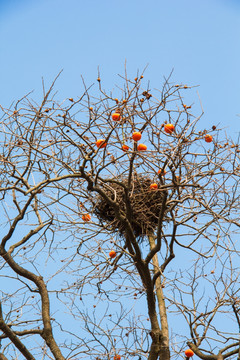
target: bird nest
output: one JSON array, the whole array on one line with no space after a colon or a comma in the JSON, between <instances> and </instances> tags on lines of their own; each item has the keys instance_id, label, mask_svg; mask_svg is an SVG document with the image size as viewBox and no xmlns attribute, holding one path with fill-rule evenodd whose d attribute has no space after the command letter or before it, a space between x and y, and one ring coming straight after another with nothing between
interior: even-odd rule
<instances>
[{"instance_id":1,"label":"bird nest","mask_svg":"<svg viewBox=\"0 0 240 360\"><path fill-rule=\"evenodd\" d=\"M128 193L128 200L126 199L124 187L127 187L128 180L125 178L117 178L118 183L111 183L107 185L103 184L103 190L108 198L115 201L119 206L121 215L127 218L127 206L130 207L132 215L130 220L128 219L131 225L133 232L137 238L142 238L156 229L158 222L159 215L161 210L163 198L163 192L159 189L149 189L153 179L143 177L139 177L132 181ZM125 226L122 221L117 218L114 209L111 204L101 196L99 194L96 200L95 213L101 222L107 224L109 229L112 231L117 232L120 236L125 237Z\"/></svg>"}]
</instances>

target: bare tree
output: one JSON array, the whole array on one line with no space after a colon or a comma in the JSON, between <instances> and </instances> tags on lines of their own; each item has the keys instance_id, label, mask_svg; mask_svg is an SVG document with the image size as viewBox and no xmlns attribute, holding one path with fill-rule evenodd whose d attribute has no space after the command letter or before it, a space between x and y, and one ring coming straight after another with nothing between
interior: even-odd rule
<instances>
[{"instance_id":1,"label":"bare tree","mask_svg":"<svg viewBox=\"0 0 240 360\"><path fill-rule=\"evenodd\" d=\"M31 99L31 93L19 101L10 109L1 108L1 143L0 166L1 221L0 270L1 281L0 334L2 359L78 359L89 358L98 360L123 358L161 360L185 357L184 351L188 346L199 359L240 359L239 334L240 320L238 246L240 207L238 187L240 166L239 145L227 136L218 124L210 124L208 129L202 128L201 118L204 112L197 116L193 115L192 104L185 104L189 86L171 84L170 79L166 79L161 90L150 90L141 74L131 81L126 74L119 80L124 84L110 93L103 90L101 78L97 78L98 90L85 86L80 97L59 103L53 93L54 82L40 105Z\"/></svg>"}]
</instances>

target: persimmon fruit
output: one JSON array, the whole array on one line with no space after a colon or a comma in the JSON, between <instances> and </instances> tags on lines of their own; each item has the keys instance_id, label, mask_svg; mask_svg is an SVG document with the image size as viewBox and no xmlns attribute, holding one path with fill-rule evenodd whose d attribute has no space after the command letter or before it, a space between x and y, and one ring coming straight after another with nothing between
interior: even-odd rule
<instances>
[{"instance_id":1,"label":"persimmon fruit","mask_svg":"<svg viewBox=\"0 0 240 360\"><path fill-rule=\"evenodd\" d=\"M86 214L82 215L82 220L86 222L87 222L91 220L91 215L89 214Z\"/></svg>"},{"instance_id":2,"label":"persimmon fruit","mask_svg":"<svg viewBox=\"0 0 240 360\"><path fill-rule=\"evenodd\" d=\"M132 137L133 140L135 141L139 141L140 140L142 136L140 132L133 132Z\"/></svg>"},{"instance_id":3,"label":"persimmon fruit","mask_svg":"<svg viewBox=\"0 0 240 360\"><path fill-rule=\"evenodd\" d=\"M124 144L123 146L122 144L122 150L124 151L128 151L129 150L129 146L128 146Z\"/></svg>"},{"instance_id":4,"label":"persimmon fruit","mask_svg":"<svg viewBox=\"0 0 240 360\"><path fill-rule=\"evenodd\" d=\"M173 124L167 123L169 124L165 124L164 127L164 131L168 134L172 134L172 132L173 132L175 128Z\"/></svg>"},{"instance_id":5,"label":"persimmon fruit","mask_svg":"<svg viewBox=\"0 0 240 360\"><path fill-rule=\"evenodd\" d=\"M167 171L166 173L166 170L159 169L158 172L158 174L162 176L166 175Z\"/></svg>"},{"instance_id":6,"label":"persimmon fruit","mask_svg":"<svg viewBox=\"0 0 240 360\"><path fill-rule=\"evenodd\" d=\"M118 121L122 118L121 117L120 113L116 112L112 114L112 120L114 121Z\"/></svg>"},{"instance_id":7,"label":"persimmon fruit","mask_svg":"<svg viewBox=\"0 0 240 360\"><path fill-rule=\"evenodd\" d=\"M107 144L105 140L106 139L100 139L96 141L96 146L99 148L105 148Z\"/></svg>"},{"instance_id":8,"label":"persimmon fruit","mask_svg":"<svg viewBox=\"0 0 240 360\"><path fill-rule=\"evenodd\" d=\"M112 249L109 253L110 258L115 258L116 256L116 252L113 250Z\"/></svg>"},{"instance_id":9,"label":"persimmon fruit","mask_svg":"<svg viewBox=\"0 0 240 360\"><path fill-rule=\"evenodd\" d=\"M158 189L158 184L157 183L153 183L151 184L150 185L150 189L155 189L153 190Z\"/></svg>"},{"instance_id":10,"label":"persimmon fruit","mask_svg":"<svg viewBox=\"0 0 240 360\"><path fill-rule=\"evenodd\" d=\"M115 355L114 358L114 360L121 360L121 356L119 355Z\"/></svg>"},{"instance_id":11,"label":"persimmon fruit","mask_svg":"<svg viewBox=\"0 0 240 360\"><path fill-rule=\"evenodd\" d=\"M209 143L213 141L213 137L209 134L206 134L205 136L205 140L208 144Z\"/></svg>"},{"instance_id":12,"label":"persimmon fruit","mask_svg":"<svg viewBox=\"0 0 240 360\"><path fill-rule=\"evenodd\" d=\"M191 357L195 354L194 353L191 349L187 349L185 352L186 357Z\"/></svg>"},{"instance_id":13,"label":"persimmon fruit","mask_svg":"<svg viewBox=\"0 0 240 360\"><path fill-rule=\"evenodd\" d=\"M144 144L140 144L137 146L137 150L140 151L146 151L147 150L147 146Z\"/></svg>"}]
</instances>

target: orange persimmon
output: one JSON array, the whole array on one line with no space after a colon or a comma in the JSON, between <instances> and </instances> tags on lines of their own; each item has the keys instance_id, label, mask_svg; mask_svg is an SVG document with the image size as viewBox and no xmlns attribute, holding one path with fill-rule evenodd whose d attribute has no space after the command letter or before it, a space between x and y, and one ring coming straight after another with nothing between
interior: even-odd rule
<instances>
[{"instance_id":1,"label":"orange persimmon","mask_svg":"<svg viewBox=\"0 0 240 360\"><path fill-rule=\"evenodd\" d=\"M115 258L116 256L116 252L113 250L112 249L109 253L110 258Z\"/></svg>"},{"instance_id":2,"label":"orange persimmon","mask_svg":"<svg viewBox=\"0 0 240 360\"><path fill-rule=\"evenodd\" d=\"M153 183L151 184L150 185L150 189L155 189L153 190L158 189L158 184L157 183Z\"/></svg>"},{"instance_id":3,"label":"orange persimmon","mask_svg":"<svg viewBox=\"0 0 240 360\"><path fill-rule=\"evenodd\" d=\"M112 114L112 120L115 121L119 121L121 118L121 116L119 112L116 112Z\"/></svg>"},{"instance_id":4,"label":"orange persimmon","mask_svg":"<svg viewBox=\"0 0 240 360\"><path fill-rule=\"evenodd\" d=\"M115 355L114 358L114 360L120 360L121 358L121 356L119 355Z\"/></svg>"},{"instance_id":5,"label":"orange persimmon","mask_svg":"<svg viewBox=\"0 0 240 360\"><path fill-rule=\"evenodd\" d=\"M91 215L89 214L86 214L82 215L82 220L86 222L87 222L91 220Z\"/></svg>"},{"instance_id":6,"label":"orange persimmon","mask_svg":"<svg viewBox=\"0 0 240 360\"><path fill-rule=\"evenodd\" d=\"M213 138L210 134L206 134L205 137L205 141L209 143L212 142Z\"/></svg>"},{"instance_id":7,"label":"orange persimmon","mask_svg":"<svg viewBox=\"0 0 240 360\"><path fill-rule=\"evenodd\" d=\"M140 140L142 136L140 132L133 132L132 137L133 140L135 141L139 141Z\"/></svg>"},{"instance_id":8,"label":"orange persimmon","mask_svg":"<svg viewBox=\"0 0 240 360\"><path fill-rule=\"evenodd\" d=\"M107 144L105 140L104 139L100 139L96 141L96 146L99 148L105 148Z\"/></svg>"},{"instance_id":9,"label":"orange persimmon","mask_svg":"<svg viewBox=\"0 0 240 360\"><path fill-rule=\"evenodd\" d=\"M187 349L185 352L186 357L191 357L195 354L194 353L191 349Z\"/></svg>"},{"instance_id":10,"label":"orange persimmon","mask_svg":"<svg viewBox=\"0 0 240 360\"><path fill-rule=\"evenodd\" d=\"M166 175L166 170L159 169L158 172L158 174L162 176Z\"/></svg>"},{"instance_id":11,"label":"orange persimmon","mask_svg":"<svg viewBox=\"0 0 240 360\"><path fill-rule=\"evenodd\" d=\"M170 124L165 124L164 127L164 131L168 134L172 134L172 132L173 132L175 128L174 125L169 123Z\"/></svg>"},{"instance_id":12,"label":"orange persimmon","mask_svg":"<svg viewBox=\"0 0 240 360\"><path fill-rule=\"evenodd\" d=\"M140 151L146 151L147 150L147 146L144 144L140 144L137 146L137 150Z\"/></svg>"},{"instance_id":13,"label":"orange persimmon","mask_svg":"<svg viewBox=\"0 0 240 360\"><path fill-rule=\"evenodd\" d=\"M123 146L122 144L122 150L124 151L128 151L129 150L129 146L128 146L124 144Z\"/></svg>"}]
</instances>

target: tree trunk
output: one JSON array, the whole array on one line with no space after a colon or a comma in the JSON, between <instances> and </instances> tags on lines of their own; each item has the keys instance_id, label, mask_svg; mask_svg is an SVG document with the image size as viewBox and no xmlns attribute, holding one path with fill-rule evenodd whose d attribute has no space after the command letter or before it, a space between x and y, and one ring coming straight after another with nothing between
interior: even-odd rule
<instances>
[{"instance_id":1,"label":"tree trunk","mask_svg":"<svg viewBox=\"0 0 240 360\"><path fill-rule=\"evenodd\" d=\"M164 296L163 294L161 276L159 276L156 280L155 285L156 293L158 304L160 318L162 335L161 340L159 358L161 360L170 360L169 339L169 333L168 326L167 315ZM154 274L158 272L159 270L159 264L157 254L155 254L152 261L153 262L154 270ZM153 234L149 234L148 237L151 250L155 247L155 239Z\"/></svg>"}]
</instances>

